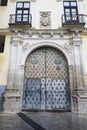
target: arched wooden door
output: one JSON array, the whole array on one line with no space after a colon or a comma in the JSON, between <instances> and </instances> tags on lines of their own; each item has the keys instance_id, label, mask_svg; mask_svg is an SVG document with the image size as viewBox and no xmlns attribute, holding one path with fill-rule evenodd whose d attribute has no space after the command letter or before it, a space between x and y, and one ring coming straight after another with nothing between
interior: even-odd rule
<instances>
[{"instance_id":1,"label":"arched wooden door","mask_svg":"<svg viewBox=\"0 0 87 130\"><path fill-rule=\"evenodd\" d=\"M23 101L22 103L23 109L36 110L70 110L70 94L69 79L68 68L68 64L66 59L62 53L56 49L49 47L44 47L37 49L30 54L27 58L25 66L24 75L23 95Z\"/></svg>"}]
</instances>

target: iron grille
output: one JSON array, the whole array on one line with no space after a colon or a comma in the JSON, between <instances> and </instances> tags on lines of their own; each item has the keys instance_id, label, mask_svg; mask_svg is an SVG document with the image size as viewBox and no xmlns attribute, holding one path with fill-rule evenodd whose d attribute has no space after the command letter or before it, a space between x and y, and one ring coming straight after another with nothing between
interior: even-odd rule
<instances>
[{"instance_id":1,"label":"iron grille","mask_svg":"<svg viewBox=\"0 0 87 130\"><path fill-rule=\"evenodd\" d=\"M62 17L62 26L66 24L70 25L68 24L73 25L77 24L75 25L79 24L77 25L82 24L84 27L85 23L83 14L76 15L76 13L74 16L74 13L71 17L69 14L63 14Z\"/></svg>"},{"instance_id":2,"label":"iron grille","mask_svg":"<svg viewBox=\"0 0 87 130\"><path fill-rule=\"evenodd\" d=\"M28 25L32 26L32 15L31 14L27 15L13 14L12 15L11 13L10 18L9 24L12 25L10 24L15 24L18 25L16 24L24 25Z\"/></svg>"}]
</instances>

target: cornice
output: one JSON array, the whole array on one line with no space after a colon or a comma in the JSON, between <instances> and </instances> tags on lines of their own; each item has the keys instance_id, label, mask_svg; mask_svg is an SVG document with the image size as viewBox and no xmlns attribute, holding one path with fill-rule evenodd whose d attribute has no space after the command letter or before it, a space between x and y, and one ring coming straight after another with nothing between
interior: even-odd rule
<instances>
[{"instance_id":1,"label":"cornice","mask_svg":"<svg viewBox=\"0 0 87 130\"><path fill-rule=\"evenodd\" d=\"M8 29L10 28L5 28L7 29L0 29L0 35L7 35L5 34L10 35L12 34L10 30Z\"/></svg>"},{"instance_id":2,"label":"cornice","mask_svg":"<svg viewBox=\"0 0 87 130\"><path fill-rule=\"evenodd\" d=\"M46 39L53 38L51 39L63 38L65 35L68 36L72 34L72 32L68 32L67 30L61 28L57 29L14 29L16 28L10 30L15 36L20 35L24 36L24 35L31 39L39 39L37 38L42 39Z\"/></svg>"},{"instance_id":3,"label":"cornice","mask_svg":"<svg viewBox=\"0 0 87 130\"><path fill-rule=\"evenodd\" d=\"M24 28L26 29L20 29L22 28L18 29L20 28L16 29L18 28L13 28L9 30L12 32L16 32L14 31L18 32L22 32L29 33L27 32L34 33L42 33L40 34L45 33L47 34L52 33L59 33L59 35L62 31L65 35L67 32L67 30L62 28L54 29L37 29L31 28L33 29L28 29Z\"/></svg>"}]
</instances>

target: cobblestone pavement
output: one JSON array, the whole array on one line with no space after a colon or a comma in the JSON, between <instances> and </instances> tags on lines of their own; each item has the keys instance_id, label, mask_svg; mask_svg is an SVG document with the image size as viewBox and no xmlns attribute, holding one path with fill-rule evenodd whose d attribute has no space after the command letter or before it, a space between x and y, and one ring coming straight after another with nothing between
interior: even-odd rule
<instances>
[{"instance_id":1,"label":"cobblestone pavement","mask_svg":"<svg viewBox=\"0 0 87 130\"><path fill-rule=\"evenodd\" d=\"M52 112L54 113L50 112L28 112L24 113L10 114L0 114L0 130L87 130L87 115L79 115L72 113L68 112L70 113L62 113Z\"/></svg>"}]
</instances>

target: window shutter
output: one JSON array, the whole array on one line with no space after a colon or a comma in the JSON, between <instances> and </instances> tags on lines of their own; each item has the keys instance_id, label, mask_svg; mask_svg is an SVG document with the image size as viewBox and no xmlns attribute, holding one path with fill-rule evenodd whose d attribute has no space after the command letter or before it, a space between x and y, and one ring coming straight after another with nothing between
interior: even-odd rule
<instances>
[{"instance_id":1,"label":"window shutter","mask_svg":"<svg viewBox=\"0 0 87 130\"><path fill-rule=\"evenodd\" d=\"M1 0L1 4L2 6L6 6L8 1L9 0Z\"/></svg>"}]
</instances>

